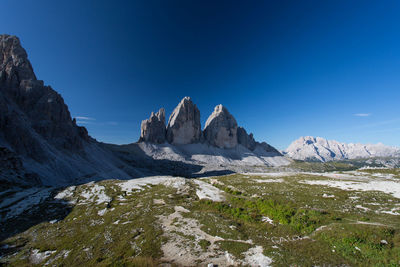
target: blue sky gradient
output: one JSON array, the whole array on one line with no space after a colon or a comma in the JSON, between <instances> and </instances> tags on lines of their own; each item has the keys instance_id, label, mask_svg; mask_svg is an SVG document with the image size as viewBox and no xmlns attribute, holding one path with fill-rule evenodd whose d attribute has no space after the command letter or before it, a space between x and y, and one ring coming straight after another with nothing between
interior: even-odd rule
<instances>
[{"instance_id":1,"label":"blue sky gradient","mask_svg":"<svg viewBox=\"0 0 400 267\"><path fill-rule=\"evenodd\" d=\"M216 104L224 104L241 125L254 134L257 140L265 141L283 150L295 139L304 135L319 136L344 142L377 143L400 146L400 1L134 1L99 1L3 0L0 21L0 32L17 35L28 53L38 78L50 85L64 97L73 117L81 117L80 124L86 126L92 136L101 141L120 144L137 141L140 134L140 122L161 107L165 107L168 116L183 96L191 96L200 109L202 126Z\"/></svg>"}]
</instances>

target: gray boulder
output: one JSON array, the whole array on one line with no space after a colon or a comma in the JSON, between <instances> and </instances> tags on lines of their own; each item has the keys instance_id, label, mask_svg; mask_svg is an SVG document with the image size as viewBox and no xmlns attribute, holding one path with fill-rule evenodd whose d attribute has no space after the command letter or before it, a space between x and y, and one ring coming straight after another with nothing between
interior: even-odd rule
<instances>
[{"instance_id":1,"label":"gray boulder","mask_svg":"<svg viewBox=\"0 0 400 267\"><path fill-rule=\"evenodd\" d=\"M196 143L201 141L202 135L200 120L200 112L196 105L192 101L190 97L184 97L172 113L169 119L166 136L169 143L174 144L187 144Z\"/></svg>"},{"instance_id":2,"label":"gray boulder","mask_svg":"<svg viewBox=\"0 0 400 267\"><path fill-rule=\"evenodd\" d=\"M166 138L165 114L165 112L164 108L161 108L155 115L152 111L150 118L146 120L143 120L141 124L141 133L140 137L139 142L143 141L152 143L156 143L161 144L165 142Z\"/></svg>"},{"instance_id":3,"label":"gray boulder","mask_svg":"<svg viewBox=\"0 0 400 267\"><path fill-rule=\"evenodd\" d=\"M228 111L223 105L217 105L214 110L207 120L204 130L204 137L207 142L212 145L221 148L231 148L236 147L238 143L237 132L237 123L235 119Z\"/></svg>"}]
</instances>

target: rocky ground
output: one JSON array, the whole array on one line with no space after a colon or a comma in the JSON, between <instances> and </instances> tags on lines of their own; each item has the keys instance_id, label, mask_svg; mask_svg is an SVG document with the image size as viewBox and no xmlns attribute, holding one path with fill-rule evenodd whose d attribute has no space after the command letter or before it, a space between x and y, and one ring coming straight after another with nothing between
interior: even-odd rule
<instances>
[{"instance_id":1,"label":"rocky ground","mask_svg":"<svg viewBox=\"0 0 400 267\"><path fill-rule=\"evenodd\" d=\"M400 266L400 169L369 169L347 171L316 172L300 171L249 173L194 179L166 176L150 177L125 181L109 180L64 188L11 188L0 193L1 231L1 264L13 266L37 265L60 266L147 266L165 265L174 266L191 266L213 264L220 266L240 265L257 266L309 266L313 265L378 266Z\"/></svg>"}]
</instances>

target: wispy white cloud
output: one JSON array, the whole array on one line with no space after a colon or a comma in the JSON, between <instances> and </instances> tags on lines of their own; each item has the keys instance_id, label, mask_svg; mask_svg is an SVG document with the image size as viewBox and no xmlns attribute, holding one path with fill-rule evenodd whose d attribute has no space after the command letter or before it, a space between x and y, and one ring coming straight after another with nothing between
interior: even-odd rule
<instances>
[{"instance_id":1,"label":"wispy white cloud","mask_svg":"<svg viewBox=\"0 0 400 267\"><path fill-rule=\"evenodd\" d=\"M357 113L352 115L355 115L353 116L362 117L368 117L372 115L371 113Z\"/></svg>"},{"instance_id":2,"label":"wispy white cloud","mask_svg":"<svg viewBox=\"0 0 400 267\"><path fill-rule=\"evenodd\" d=\"M83 120L77 120L76 123L79 124L95 124L91 121Z\"/></svg>"},{"instance_id":3,"label":"wispy white cloud","mask_svg":"<svg viewBox=\"0 0 400 267\"><path fill-rule=\"evenodd\" d=\"M101 122L96 120L95 118L83 116L78 116L76 117L75 117L77 125L78 124L86 124L102 126L114 126L119 125L119 123L115 121L111 121Z\"/></svg>"},{"instance_id":4,"label":"wispy white cloud","mask_svg":"<svg viewBox=\"0 0 400 267\"><path fill-rule=\"evenodd\" d=\"M84 121L92 121L96 120L95 118L83 116L77 116L75 117L77 120Z\"/></svg>"}]
</instances>

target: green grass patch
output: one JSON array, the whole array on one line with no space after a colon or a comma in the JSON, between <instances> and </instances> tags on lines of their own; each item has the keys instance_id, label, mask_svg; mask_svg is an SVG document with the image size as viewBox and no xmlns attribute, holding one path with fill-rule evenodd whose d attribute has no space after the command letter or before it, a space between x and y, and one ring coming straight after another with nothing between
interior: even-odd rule
<instances>
[{"instance_id":1,"label":"green grass patch","mask_svg":"<svg viewBox=\"0 0 400 267\"><path fill-rule=\"evenodd\" d=\"M239 259L243 259L244 257L243 253L244 253L249 250L252 246L251 244L241 242L227 241L218 241L217 243L220 248L225 251L227 251L234 256Z\"/></svg>"},{"instance_id":2,"label":"green grass patch","mask_svg":"<svg viewBox=\"0 0 400 267\"><path fill-rule=\"evenodd\" d=\"M328 243L330 247L347 260L353 265L364 266L400 266L400 235L399 231L392 228L372 225L356 224L349 224L347 225L336 225L331 227L331 229L319 233L316 237L318 239Z\"/></svg>"},{"instance_id":3,"label":"green grass patch","mask_svg":"<svg viewBox=\"0 0 400 267\"><path fill-rule=\"evenodd\" d=\"M198 243L200 247L201 247L203 251L207 251L208 247L212 244L207 240L203 239L201 239Z\"/></svg>"},{"instance_id":4,"label":"green grass patch","mask_svg":"<svg viewBox=\"0 0 400 267\"><path fill-rule=\"evenodd\" d=\"M248 199L237 197L231 197L228 203L226 202L222 203L209 201L203 201L204 205L219 212L220 213L246 223L260 223L263 216L267 216L277 223L291 226L293 229L302 234L309 234L322 224L322 222L328 219L327 212L305 209L298 209L288 204L284 204L271 200L255 199Z\"/></svg>"}]
</instances>

